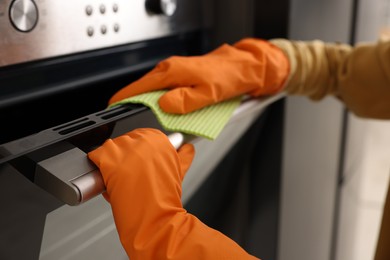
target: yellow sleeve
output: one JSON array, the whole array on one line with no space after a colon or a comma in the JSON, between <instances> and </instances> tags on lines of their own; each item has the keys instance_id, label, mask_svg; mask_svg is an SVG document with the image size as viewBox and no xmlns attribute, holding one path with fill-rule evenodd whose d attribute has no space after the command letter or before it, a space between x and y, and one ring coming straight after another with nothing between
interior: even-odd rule
<instances>
[{"instance_id":1,"label":"yellow sleeve","mask_svg":"<svg viewBox=\"0 0 390 260\"><path fill-rule=\"evenodd\" d=\"M275 39L270 41L283 50L289 59L290 63L290 76L285 88L286 92L292 95L302 95L307 96L314 100L319 100L328 95L334 95L344 102L348 109L358 116L363 117L382 119L390 119L390 41L378 41L377 43L365 44L360 44L353 47L345 44L333 43L325 43L321 41L290 41L283 39Z\"/></svg>"}]
</instances>

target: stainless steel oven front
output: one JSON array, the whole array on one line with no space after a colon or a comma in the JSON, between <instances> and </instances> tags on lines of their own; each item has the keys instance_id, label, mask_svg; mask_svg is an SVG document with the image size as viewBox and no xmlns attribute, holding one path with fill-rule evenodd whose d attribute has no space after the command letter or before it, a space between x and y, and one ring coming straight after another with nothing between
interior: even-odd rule
<instances>
[{"instance_id":1,"label":"stainless steel oven front","mask_svg":"<svg viewBox=\"0 0 390 260\"><path fill-rule=\"evenodd\" d=\"M132 1L112 0L91 1L87 0L54 1L40 0L6 0L0 2L0 118L1 126L0 143L7 144L20 140L26 140L18 149L22 154L39 148L43 141L50 151L56 150L49 142L57 143L91 124L97 124L87 116L106 109L108 98L119 89L139 77L154 66L158 61L173 55L193 55L202 53L208 48L203 38L209 27L207 15L211 9L211 4L206 1L164 0L136 0ZM109 205L99 196L79 206L70 206L46 190L36 185L35 166L31 164L30 155L9 161L3 145L1 149L3 162L0 167L0 259L126 259L127 257L118 240ZM142 110L131 118L132 126L126 125L124 131L143 126L160 128L150 111ZM46 135L44 129L53 129L60 125L69 125L73 126L64 131L56 131L57 137L53 138L49 134L35 144L36 136ZM112 124L105 121L102 129L111 129ZM98 133L87 133L86 139L93 139Z\"/></svg>"}]
</instances>

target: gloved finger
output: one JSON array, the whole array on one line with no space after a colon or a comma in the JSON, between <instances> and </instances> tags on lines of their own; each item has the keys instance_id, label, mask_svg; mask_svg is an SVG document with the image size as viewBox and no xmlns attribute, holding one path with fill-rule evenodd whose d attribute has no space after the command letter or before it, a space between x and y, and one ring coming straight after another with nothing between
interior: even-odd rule
<instances>
[{"instance_id":1,"label":"gloved finger","mask_svg":"<svg viewBox=\"0 0 390 260\"><path fill-rule=\"evenodd\" d=\"M168 79L173 77L167 77L165 72L155 72L154 73L150 73L146 75L134 82L121 89L112 96L109 101L109 105L113 104L126 98L134 96L143 93L166 88L172 85Z\"/></svg>"},{"instance_id":2,"label":"gloved finger","mask_svg":"<svg viewBox=\"0 0 390 260\"><path fill-rule=\"evenodd\" d=\"M183 144L178 150L178 155L180 160L181 174L181 180L183 180L185 175L191 164L193 160L195 154L195 150L193 145L191 144Z\"/></svg>"},{"instance_id":3,"label":"gloved finger","mask_svg":"<svg viewBox=\"0 0 390 260\"><path fill-rule=\"evenodd\" d=\"M201 86L197 86L193 87L182 87L170 90L159 98L159 105L162 110L167 113L180 114L186 114L205 107L234 97L240 95L240 93L233 93L229 94L225 93L225 96L219 96L211 89L206 87L202 88Z\"/></svg>"},{"instance_id":4,"label":"gloved finger","mask_svg":"<svg viewBox=\"0 0 390 260\"><path fill-rule=\"evenodd\" d=\"M212 95L203 91L197 87L182 87L180 88L172 89L159 98L159 105L164 112L176 114L185 114L207 106L216 102L213 99Z\"/></svg>"}]
</instances>

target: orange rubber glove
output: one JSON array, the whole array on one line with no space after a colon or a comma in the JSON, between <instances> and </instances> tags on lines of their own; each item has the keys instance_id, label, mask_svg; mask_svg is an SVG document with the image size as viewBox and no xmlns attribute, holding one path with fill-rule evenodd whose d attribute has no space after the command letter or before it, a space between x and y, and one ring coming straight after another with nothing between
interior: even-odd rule
<instances>
[{"instance_id":1,"label":"orange rubber glove","mask_svg":"<svg viewBox=\"0 0 390 260\"><path fill-rule=\"evenodd\" d=\"M279 48L267 41L249 38L240 41L232 46L226 44L215 50L202 56L184 57L172 57L162 61L152 70L143 77L118 91L110 100L109 105L128 97L147 92L160 89L172 89L160 98L159 105L166 112L180 114L188 113L206 106L247 93L253 96L260 96L274 94L282 89L289 73L289 63L287 57Z\"/></svg>"},{"instance_id":2,"label":"orange rubber glove","mask_svg":"<svg viewBox=\"0 0 390 260\"><path fill-rule=\"evenodd\" d=\"M257 259L246 252L236 243L221 233L207 226L194 216L186 212L181 203L181 184L185 173L192 161L194 154L194 149L192 145L188 144L183 145L177 152L163 133L154 129L137 129L122 136L108 140L101 146L87 155L98 166L102 174L106 188L105 196L111 204L114 218L121 242L131 260L191 259Z\"/></svg>"}]
</instances>

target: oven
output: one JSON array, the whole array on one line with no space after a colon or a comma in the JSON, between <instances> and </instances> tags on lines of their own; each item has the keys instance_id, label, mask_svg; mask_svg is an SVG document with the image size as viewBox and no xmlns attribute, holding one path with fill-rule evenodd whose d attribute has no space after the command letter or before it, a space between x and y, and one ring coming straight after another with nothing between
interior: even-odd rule
<instances>
[{"instance_id":1,"label":"oven","mask_svg":"<svg viewBox=\"0 0 390 260\"><path fill-rule=\"evenodd\" d=\"M0 259L127 259L116 232L109 205L99 194L103 191L96 170L86 158L86 153L99 145L107 138L117 136L138 127L153 127L163 130L150 110L141 106L122 106L107 110L107 101L116 91L140 77L162 60L173 55L197 55L206 53L223 42L231 43L245 36L258 36L264 38L285 36L287 14L277 19L262 8L262 1L135 0L131 1L109 0L94 1L86 0L55 1L43 0L5 0L0 3L0 120L1 124L0 147ZM183 202L187 210L212 227L224 232L253 254L263 258L276 259L284 106L283 94L268 99L251 101L239 107L219 137L213 141L198 138L192 139L197 153L183 184ZM287 1L276 1L268 6L276 13L287 12Z\"/></svg>"}]
</instances>

